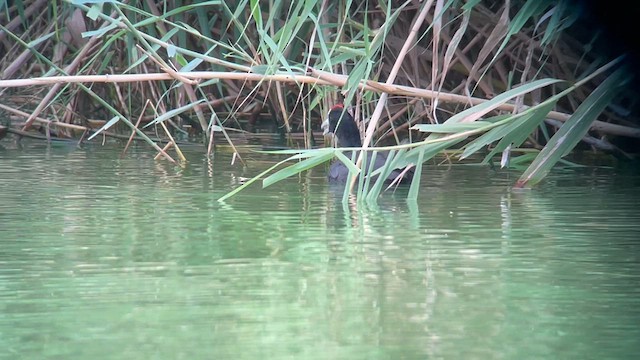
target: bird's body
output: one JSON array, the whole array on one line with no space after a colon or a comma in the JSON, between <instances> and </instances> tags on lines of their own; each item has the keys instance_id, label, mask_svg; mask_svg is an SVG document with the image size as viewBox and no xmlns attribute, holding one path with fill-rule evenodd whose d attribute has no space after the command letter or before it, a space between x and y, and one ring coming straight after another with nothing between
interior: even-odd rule
<instances>
[{"instance_id":1,"label":"bird's body","mask_svg":"<svg viewBox=\"0 0 640 360\"><path fill-rule=\"evenodd\" d=\"M349 112L345 110L343 104L339 104L332 107L328 115L328 119L322 125L325 134L332 134L336 137L338 147L344 147L357 148L362 147L362 143L359 130L355 121ZM329 171L328 178L330 182L343 183L347 181L349 173L349 168L339 160L331 164ZM363 173L370 173L384 166L387 160L388 152L377 152L374 159L372 152L368 154L367 166L363 166ZM404 169L394 169L387 177L386 181L391 182L397 179L403 182L412 180L413 171L404 171ZM357 159L359 153L357 150L352 157L352 162ZM375 178L371 180L375 181Z\"/></svg>"}]
</instances>

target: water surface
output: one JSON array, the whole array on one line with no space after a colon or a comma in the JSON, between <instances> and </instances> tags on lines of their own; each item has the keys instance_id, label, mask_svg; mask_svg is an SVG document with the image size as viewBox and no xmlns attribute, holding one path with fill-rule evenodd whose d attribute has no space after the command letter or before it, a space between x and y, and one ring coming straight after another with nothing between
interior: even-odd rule
<instances>
[{"instance_id":1,"label":"water surface","mask_svg":"<svg viewBox=\"0 0 640 360\"><path fill-rule=\"evenodd\" d=\"M577 358L633 358L640 349L640 265L638 253L640 177L632 172L606 168L558 170L534 191L511 191L517 173L497 172L481 167L430 167L423 178L418 205L409 207L404 200L406 189L383 195L377 206L361 207L341 203L342 191L328 185L321 168L263 190L257 185L222 204L215 201L245 178L259 173L279 158L248 154L249 167L229 166L230 157L223 152L207 160L200 151L186 151L190 163L184 168L153 160L154 154L142 145L120 160L118 147L29 144L20 147L4 139L0 149L0 359L131 358L184 359L212 358L397 359L454 358L476 359Z\"/></svg>"}]
</instances>

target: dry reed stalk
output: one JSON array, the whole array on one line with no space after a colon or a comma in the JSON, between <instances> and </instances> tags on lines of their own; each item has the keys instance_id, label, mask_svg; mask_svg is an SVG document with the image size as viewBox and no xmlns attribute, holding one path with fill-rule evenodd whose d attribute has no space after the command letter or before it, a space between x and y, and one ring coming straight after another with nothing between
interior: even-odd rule
<instances>
[{"instance_id":1,"label":"dry reed stalk","mask_svg":"<svg viewBox=\"0 0 640 360\"><path fill-rule=\"evenodd\" d=\"M320 70L310 68L309 72L314 76L284 74L268 75L249 73L219 72L195 72L185 73L184 76L190 79L222 79L256 81L260 80L326 85L344 86L347 82L348 76L330 73ZM61 83L104 82L133 82L148 81L171 80L171 76L164 73L155 73L151 74L107 75L58 76L26 79L0 80L0 87L14 87L32 85L43 85ZM429 99L437 97L442 102L477 105L488 100L484 99L442 92L438 93L430 90L399 85L391 85L369 80L358 85L360 89L369 91ZM591 129L615 135L640 138L640 129L595 120ZM562 121L566 121L571 115L556 111L552 111L548 114L548 118ZM496 110L511 112L516 107L512 104L507 103L496 107Z\"/></svg>"},{"instance_id":2,"label":"dry reed stalk","mask_svg":"<svg viewBox=\"0 0 640 360\"><path fill-rule=\"evenodd\" d=\"M42 11L43 6L47 4L49 0L36 0L27 7L24 11L23 16L18 16L5 25L5 28L9 31L14 31L18 27L22 25L23 19L28 18L37 13ZM0 42L4 41L5 37L7 36L7 32L3 31L0 31Z\"/></svg>"},{"instance_id":3,"label":"dry reed stalk","mask_svg":"<svg viewBox=\"0 0 640 360\"><path fill-rule=\"evenodd\" d=\"M144 114L145 109L152 103L148 100L147 100L144 105L136 122L134 126L134 129L131 130L131 134L120 156L121 159L124 158L128 148L130 145L136 133L136 129L138 129Z\"/></svg>"},{"instance_id":4,"label":"dry reed stalk","mask_svg":"<svg viewBox=\"0 0 640 360\"><path fill-rule=\"evenodd\" d=\"M168 156L166 155L165 155L167 150L171 148L173 145L173 143L172 142L168 142L161 150L159 153L154 156L154 160L158 160L161 156ZM175 160L172 162L176 163Z\"/></svg>"},{"instance_id":5,"label":"dry reed stalk","mask_svg":"<svg viewBox=\"0 0 640 360\"><path fill-rule=\"evenodd\" d=\"M173 137L168 130L164 122L160 122L160 123L166 134L170 140L170 142L175 148L178 155L183 163L186 162L186 158L180 149Z\"/></svg>"},{"instance_id":6,"label":"dry reed stalk","mask_svg":"<svg viewBox=\"0 0 640 360\"><path fill-rule=\"evenodd\" d=\"M423 5L422 9L415 19L411 30L385 83L386 87L393 84L403 62L405 57L413 43L421 26L427 15L434 0L429 0ZM389 94L388 92L382 92L379 98L367 128L362 146L365 150L369 145L373 137L377 124L386 105L386 101ZM356 168L361 169L365 154L365 151L361 151L358 156L356 163ZM357 181L357 177L354 176L351 181L350 187L352 190Z\"/></svg>"},{"instance_id":7,"label":"dry reed stalk","mask_svg":"<svg viewBox=\"0 0 640 360\"><path fill-rule=\"evenodd\" d=\"M61 71L66 74L73 73L80 64L85 61L85 58L92 49L94 45L102 40L98 37L92 37L83 47L71 63ZM51 101L56 95L62 84L55 84L49 91L41 101L40 103L29 117L22 129L24 131L28 130L35 119L45 107L49 105ZM109 23L104 22L101 27L106 27ZM116 15L112 12L112 16Z\"/></svg>"},{"instance_id":8,"label":"dry reed stalk","mask_svg":"<svg viewBox=\"0 0 640 360\"><path fill-rule=\"evenodd\" d=\"M40 123L63 128L78 130L85 131L89 131L90 129L84 126L54 121L39 117L35 117L34 121ZM30 114L14 108L5 105L0 103L0 109L7 111L25 118L29 118Z\"/></svg>"}]
</instances>

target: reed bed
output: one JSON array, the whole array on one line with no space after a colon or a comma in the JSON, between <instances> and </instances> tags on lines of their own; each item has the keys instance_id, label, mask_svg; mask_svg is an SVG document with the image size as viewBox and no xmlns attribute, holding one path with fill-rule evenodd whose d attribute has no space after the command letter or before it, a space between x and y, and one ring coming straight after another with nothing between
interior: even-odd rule
<instances>
[{"instance_id":1,"label":"reed bed","mask_svg":"<svg viewBox=\"0 0 640 360\"><path fill-rule=\"evenodd\" d=\"M284 136L303 136L303 148L283 151L291 157L248 182L263 180L263 187L337 157L353 169L350 189L361 199L375 200L383 189L382 184L363 188L364 172L360 170L363 157L385 149L394 151L393 163L381 170L382 180L386 168L413 166L416 174L408 198L417 198L423 163L446 151L452 161L482 154L481 163L524 164L525 168L515 186L528 187L537 184L555 164L578 147L629 158L628 139L640 138L635 112L637 95L630 83L633 73L623 54L604 54L592 51L597 36L584 38L579 10L574 3L563 0L479 1L436 0L375 2L371 1L204 1L191 3L180 1L62 1L22 0L0 4L0 104L0 118L4 129L19 136L65 139L81 142L125 138L124 150L132 140L143 140L169 162L184 163L179 145L182 141L203 143L211 155L217 142L226 142L238 156L237 139L268 123ZM336 101L350 105L360 123L364 143L360 158L354 162L341 155L341 149L317 149L318 131L324 115Z\"/></svg>"}]
</instances>

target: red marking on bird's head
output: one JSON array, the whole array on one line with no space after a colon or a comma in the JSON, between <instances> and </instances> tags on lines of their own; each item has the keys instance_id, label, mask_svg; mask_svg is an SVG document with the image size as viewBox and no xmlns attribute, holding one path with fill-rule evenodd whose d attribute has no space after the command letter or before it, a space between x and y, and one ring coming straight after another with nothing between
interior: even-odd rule
<instances>
[{"instance_id":1,"label":"red marking on bird's head","mask_svg":"<svg viewBox=\"0 0 640 360\"><path fill-rule=\"evenodd\" d=\"M340 110L344 109L344 105L341 103L337 103L339 104L335 104L330 110L331 111L336 110Z\"/></svg>"}]
</instances>

